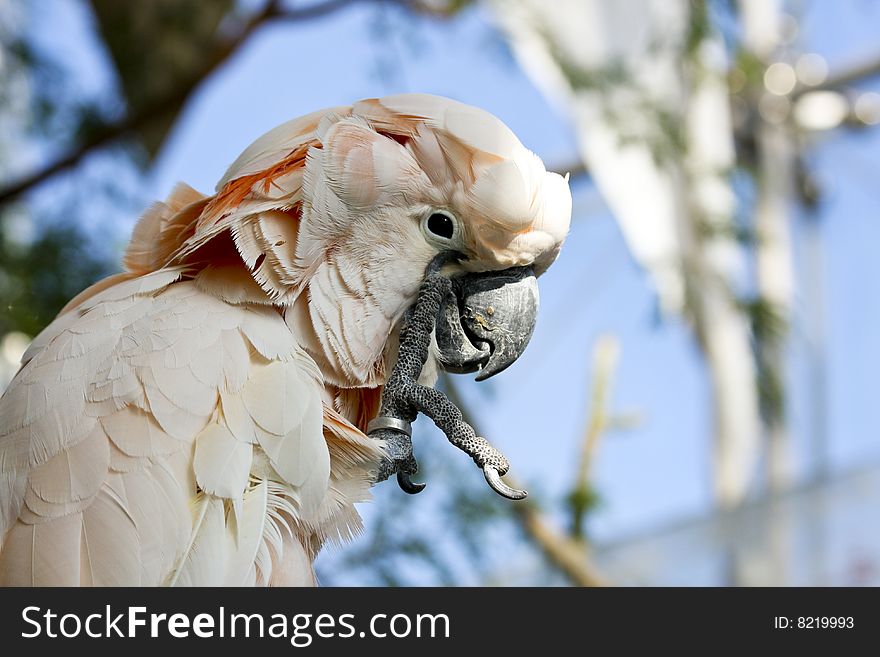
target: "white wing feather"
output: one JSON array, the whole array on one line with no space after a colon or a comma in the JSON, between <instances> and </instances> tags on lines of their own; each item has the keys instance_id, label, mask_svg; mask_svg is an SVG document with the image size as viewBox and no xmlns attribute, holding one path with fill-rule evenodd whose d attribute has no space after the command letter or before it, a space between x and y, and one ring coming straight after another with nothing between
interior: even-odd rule
<instances>
[{"instance_id":1,"label":"white wing feather","mask_svg":"<svg viewBox=\"0 0 880 657\"><path fill-rule=\"evenodd\" d=\"M193 465L199 487L207 493L229 499L240 499L245 490L250 472L253 455L252 445L237 440L225 425L218 421L210 424L197 436Z\"/></svg>"},{"instance_id":2,"label":"white wing feather","mask_svg":"<svg viewBox=\"0 0 880 657\"><path fill-rule=\"evenodd\" d=\"M316 365L299 347L280 314L271 305L244 302L231 304L207 293L180 268L171 268L104 287L61 316L39 335L25 355L23 367L0 401L0 582L7 584L127 585L252 583L267 580L285 540L303 541L304 533L294 536L288 523L309 525L307 519L328 505L330 458L322 427L321 378ZM287 492L284 516L267 508L269 481Z\"/></svg>"},{"instance_id":3,"label":"white wing feather","mask_svg":"<svg viewBox=\"0 0 880 657\"><path fill-rule=\"evenodd\" d=\"M267 523L267 499L268 485L266 481L262 481L244 494L241 506L235 515L236 530L235 534L229 533L227 540L231 543L230 550L231 554L227 565L224 585L231 586L255 585L257 576L256 571L257 554L263 541L265 527Z\"/></svg>"}]
</instances>

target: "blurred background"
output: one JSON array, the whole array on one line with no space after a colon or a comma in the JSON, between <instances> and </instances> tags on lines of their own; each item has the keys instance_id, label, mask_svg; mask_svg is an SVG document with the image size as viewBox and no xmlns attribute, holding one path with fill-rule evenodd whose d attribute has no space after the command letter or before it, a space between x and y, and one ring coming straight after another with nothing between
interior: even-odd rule
<instances>
[{"instance_id":1,"label":"blurred background","mask_svg":"<svg viewBox=\"0 0 880 657\"><path fill-rule=\"evenodd\" d=\"M487 384L452 376L440 381L482 434L501 448L512 461L511 480L530 490L528 503L502 501L486 487L478 470L423 419L416 425L416 449L428 489L412 498L388 482L375 488L375 502L361 506L367 530L350 545L325 547L317 563L321 583L335 585L880 585L880 446L875 395L880 356L880 128L880 4L874 1L678 0L213 0L0 0L0 389L7 384L26 345L77 291L119 268L120 254L138 214L182 180L207 193L242 149L267 129L307 112L364 98L413 91L441 94L485 108L506 122L551 170L570 174L574 200L572 231L559 260L542 279L542 312L530 348L515 366Z\"/></svg>"}]
</instances>

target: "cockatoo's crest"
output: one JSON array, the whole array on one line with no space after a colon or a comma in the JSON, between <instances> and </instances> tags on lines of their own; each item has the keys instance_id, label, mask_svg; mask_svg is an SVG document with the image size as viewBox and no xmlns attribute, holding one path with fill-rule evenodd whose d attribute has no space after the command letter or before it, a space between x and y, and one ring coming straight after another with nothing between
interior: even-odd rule
<instances>
[{"instance_id":1,"label":"cockatoo's crest","mask_svg":"<svg viewBox=\"0 0 880 657\"><path fill-rule=\"evenodd\" d=\"M292 300L301 290L332 239L321 245L297 246L304 199L304 185L309 182L308 161L321 158L329 189L363 190L363 197L348 201L381 204L383 190L388 190L388 203L412 189L437 205L450 206L464 216L475 258L497 270L534 261L539 273L552 262L567 231L571 205L566 183L560 176L546 172L539 158L526 149L505 125L488 112L441 97L418 93L361 101L353 105L316 112L281 125L258 139L229 167L212 197L203 197L188 187L178 187L166 203L154 205L141 219L125 258L128 270L141 273L173 264L198 264L200 250L220 235L230 235L253 275L274 302Z\"/></svg>"}]
</instances>

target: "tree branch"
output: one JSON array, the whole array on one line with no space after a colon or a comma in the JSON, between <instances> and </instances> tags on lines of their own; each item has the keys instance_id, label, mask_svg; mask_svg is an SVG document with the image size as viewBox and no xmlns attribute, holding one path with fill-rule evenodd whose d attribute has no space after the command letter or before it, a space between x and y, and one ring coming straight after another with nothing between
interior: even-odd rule
<instances>
[{"instance_id":1,"label":"tree branch","mask_svg":"<svg viewBox=\"0 0 880 657\"><path fill-rule=\"evenodd\" d=\"M395 5L403 9L437 18L447 18L455 14L460 8L453 3L449 3L446 7L427 4L420 0L328 0L303 7L288 9L282 8L278 2L271 3L275 5L267 18L272 20L289 21L300 21L319 18L354 4L370 1L376 4L388 4Z\"/></svg>"},{"instance_id":2,"label":"tree branch","mask_svg":"<svg viewBox=\"0 0 880 657\"><path fill-rule=\"evenodd\" d=\"M535 503L528 499L510 504L510 508L525 534L542 552L549 563L559 571L575 586L588 587L607 586L606 582L590 562L583 542L574 540L560 532L545 518ZM453 380L448 374L442 373L444 390L449 398L461 411L466 422L474 428L478 435L483 435L473 421L473 415L469 413ZM522 485L508 474L505 478L510 486L521 489Z\"/></svg>"},{"instance_id":3,"label":"tree branch","mask_svg":"<svg viewBox=\"0 0 880 657\"><path fill-rule=\"evenodd\" d=\"M608 582L599 574L589 560L582 542L575 541L557 531L544 517L534 503L527 501L513 503L513 510L523 530L541 550L547 560L573 584L582 587L597 587L608 586ZM515 487L519 485L515 482L508 482Z\"/></svg>"},{"instance_id":4,"label":"tree branch","mask_svg":"<svg viewBox=\"0 0 880 657\"><path fill-rule=\"evenodd\" d=\"M332 13L363 0L326 0L326 1L309 5L304 7L290 8L282 8L279 1L272 2L267 15L267 19L274 20L279 20L289 22L301 21L319 18Z\"/></svg>"},{"instance_id":5,"label":"tree branch","mask_svg":"<svg viewBox=\"0 0 880 657\"><path fill-rule=\"evenodd\" d=\"M875 77L880 76L880 55L860 64L828 76L822 83L808 87L800 87L793 95L795 98L808 92L818 90L836 90L851 84L860 83Z\"/></svg>"},{"instance_id":6,"label":"tree branch","mask_svg":"<svg viewBox=\"0 0 880 657\"><path fill-rule=\"evenodd\" d=\"M10 185L0 190L0 205L4 204L62 171L79 163L84 157L100 147L124 137L140 129L185 103L200 83L224 63L253 33L256 29L278 11L276 1L272 0L266 4L263 10L249 20L236 35L220 43L206 59L203 65L197 72L171 92L143 105L116 122L106 124L76 146L66 155Z\"/></svg>"},{"instance_id":7,"label":"tree branch","mask_svg":"<svg viewBox=\"0 0 880 657\"><path fill-rule=\"evenodd\" d=\"M78 164L82 159L94 151L141 129L185 104L200 84L225 63L254 33L261 26L271 21L300 22L320 18L365 0L329 0L298 8L283 8L279 0L269 0L262 9L245 22L237 34L218 43L196 72L172 91L135 109L116 122L107 123L71 149L67 154L39 169L0 189L0 206L7 203L59 173ZM403 0L394 0L396 4L423 12L420 3ZM376 2L392 0L370 0Z\"/></svg>"}]
</instances>

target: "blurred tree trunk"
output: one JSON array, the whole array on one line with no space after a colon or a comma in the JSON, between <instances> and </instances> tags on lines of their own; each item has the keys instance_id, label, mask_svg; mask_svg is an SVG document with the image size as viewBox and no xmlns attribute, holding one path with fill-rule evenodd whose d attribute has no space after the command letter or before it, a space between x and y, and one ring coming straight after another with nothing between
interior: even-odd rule
<instances>
[{"instance_id":1,"label":"blurred tree trunk","mask_svg":"<svg viewBox=\"0 0 880 657\"><path fill-rule=\"evenodd\" d=\"M794 162L794 146L787 117L788 99L774 94L762 84L757 91L755 122L757 205L755 213L757 286L760 306L755 333L760 379L762 385L768 483L772 491L783 491L792 484L793 474L785 420L784 374L785 370L785 334L790 323L793 287L792 241L789 224L789 205L793 200ZM772 63L779 47L782 12L778 0L740 0L743 30L743 46L750 57L761 63L763 68ZM780 105L778 117L772 107L773 102Z\"/></svg>"},{"instance_id":2,"label":"blurred tree trunk","mask_svg":"<svg viewBox=\"0 0 880 657\"><path fill-rule=\"evenodd\" d=\"M612 3L596 0L562 0L550 4L534 0L492 0L491 4L523 69L553 98L559 101L574 123L582 157L619 224L633 256L650 274L665 313L683 313L691 322L709 369L714 413L714 489L720 506L735 507L747 494L754 472L759 448L760 422L756 375L749 321L739 301L746 257L736 240L733 219L736 200L728 177L735 163L723 43L711 30L704 2L630 0Z\"/></svg>"}]
</instances>

